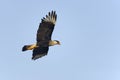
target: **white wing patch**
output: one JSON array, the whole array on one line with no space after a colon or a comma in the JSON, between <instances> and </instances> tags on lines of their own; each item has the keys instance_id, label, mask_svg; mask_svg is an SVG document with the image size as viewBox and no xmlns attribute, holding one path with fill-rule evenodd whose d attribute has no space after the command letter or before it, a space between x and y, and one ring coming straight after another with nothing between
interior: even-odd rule
<instances>
[{"instance_id":1,"label":"white wing patch","mask_svg":"<svg viewBox=\"0 0 120 80\"><path fill-rule=\"evenodd\" d=\"M49 22L55 24L56 22L57 16L55 11L51 11L53 12L49 12L47 16L46 14L46 19L44 16L42 20L44 22Z\"/></svg>"}]
</instances>

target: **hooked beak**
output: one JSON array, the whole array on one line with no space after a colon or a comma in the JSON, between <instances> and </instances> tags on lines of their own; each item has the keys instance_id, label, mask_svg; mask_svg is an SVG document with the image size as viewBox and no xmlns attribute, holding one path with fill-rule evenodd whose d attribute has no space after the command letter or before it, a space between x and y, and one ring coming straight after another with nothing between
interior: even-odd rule
<instances>
[{"instance_id":1,"label":"hooked beak","mask_svg":"<svg viewBox=\"0 0 120 80\"><path fill-rule=\"evenodd\" d=\"M61 45L59 41L58 45Z\"/></svg>"}]
</instances>

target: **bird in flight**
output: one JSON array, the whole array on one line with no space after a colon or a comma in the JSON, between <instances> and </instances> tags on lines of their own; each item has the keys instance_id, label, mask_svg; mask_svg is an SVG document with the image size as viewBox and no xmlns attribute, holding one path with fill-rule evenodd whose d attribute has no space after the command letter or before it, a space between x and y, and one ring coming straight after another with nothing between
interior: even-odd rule
<instances>
[{"instance_id":1,"label":"bird in flight","mask_svg":"<svg viewBox=\"0 0 120 80\"><path fill-rule=\"evenodd\" d=\"M22 49L22 51L33 50L32 59L33 60L35 60L44 56L47 55L49 48L49 46L60 45L60 42L57 40L51 40L52 33L54 29L57 18L57 15L55 11L53 11L49 12L46 16L47 17L43 17L41 20L41 24L40 22L39 27L37 31L36 39L36 43L34 44L28 45L24 45Z\"/></svg>"}]
</instances>

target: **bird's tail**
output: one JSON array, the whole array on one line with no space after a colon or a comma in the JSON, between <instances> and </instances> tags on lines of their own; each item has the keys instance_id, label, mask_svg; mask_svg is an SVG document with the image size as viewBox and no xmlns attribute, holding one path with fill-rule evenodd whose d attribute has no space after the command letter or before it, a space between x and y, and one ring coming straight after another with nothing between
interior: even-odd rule
<instances>
[{"instance_id":1,"label":"bird's tail","mask_svg":"<svg viewBox=\"0 0 120 80\"><path fill-rule=\"evenodd\" d=\"M31 50L32 50L37 47L36 44L31 44L33 45L24 45L22 49L22 51Z\"/></svg>"}]
</instances>

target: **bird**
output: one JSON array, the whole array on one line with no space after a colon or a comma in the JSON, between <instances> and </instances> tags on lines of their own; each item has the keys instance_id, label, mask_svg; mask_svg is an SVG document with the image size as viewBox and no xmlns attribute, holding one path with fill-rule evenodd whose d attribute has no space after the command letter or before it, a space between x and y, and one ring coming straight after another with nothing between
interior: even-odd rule
<instances>
[{"instance_id":1,"label":"bird","mask_svg":"<svg viewBox=\"0 0 120 80\"><path fill-rule=\"evenodd\" d=\"M37 31L36 38L36 43L35 44L25 45L22 47L22 51L32 50L33 54L32 53L32 58L30 59L34 60L38 59L48 54L49 47L52 46L56 45L60 45L60 41L56 40L53 40L51 39L52 35L55 25L57 18L57 16L56 11L51 10L53 11L49 12L48 13L45 17L42 18Z\"/></svg>"}]
</instances>

